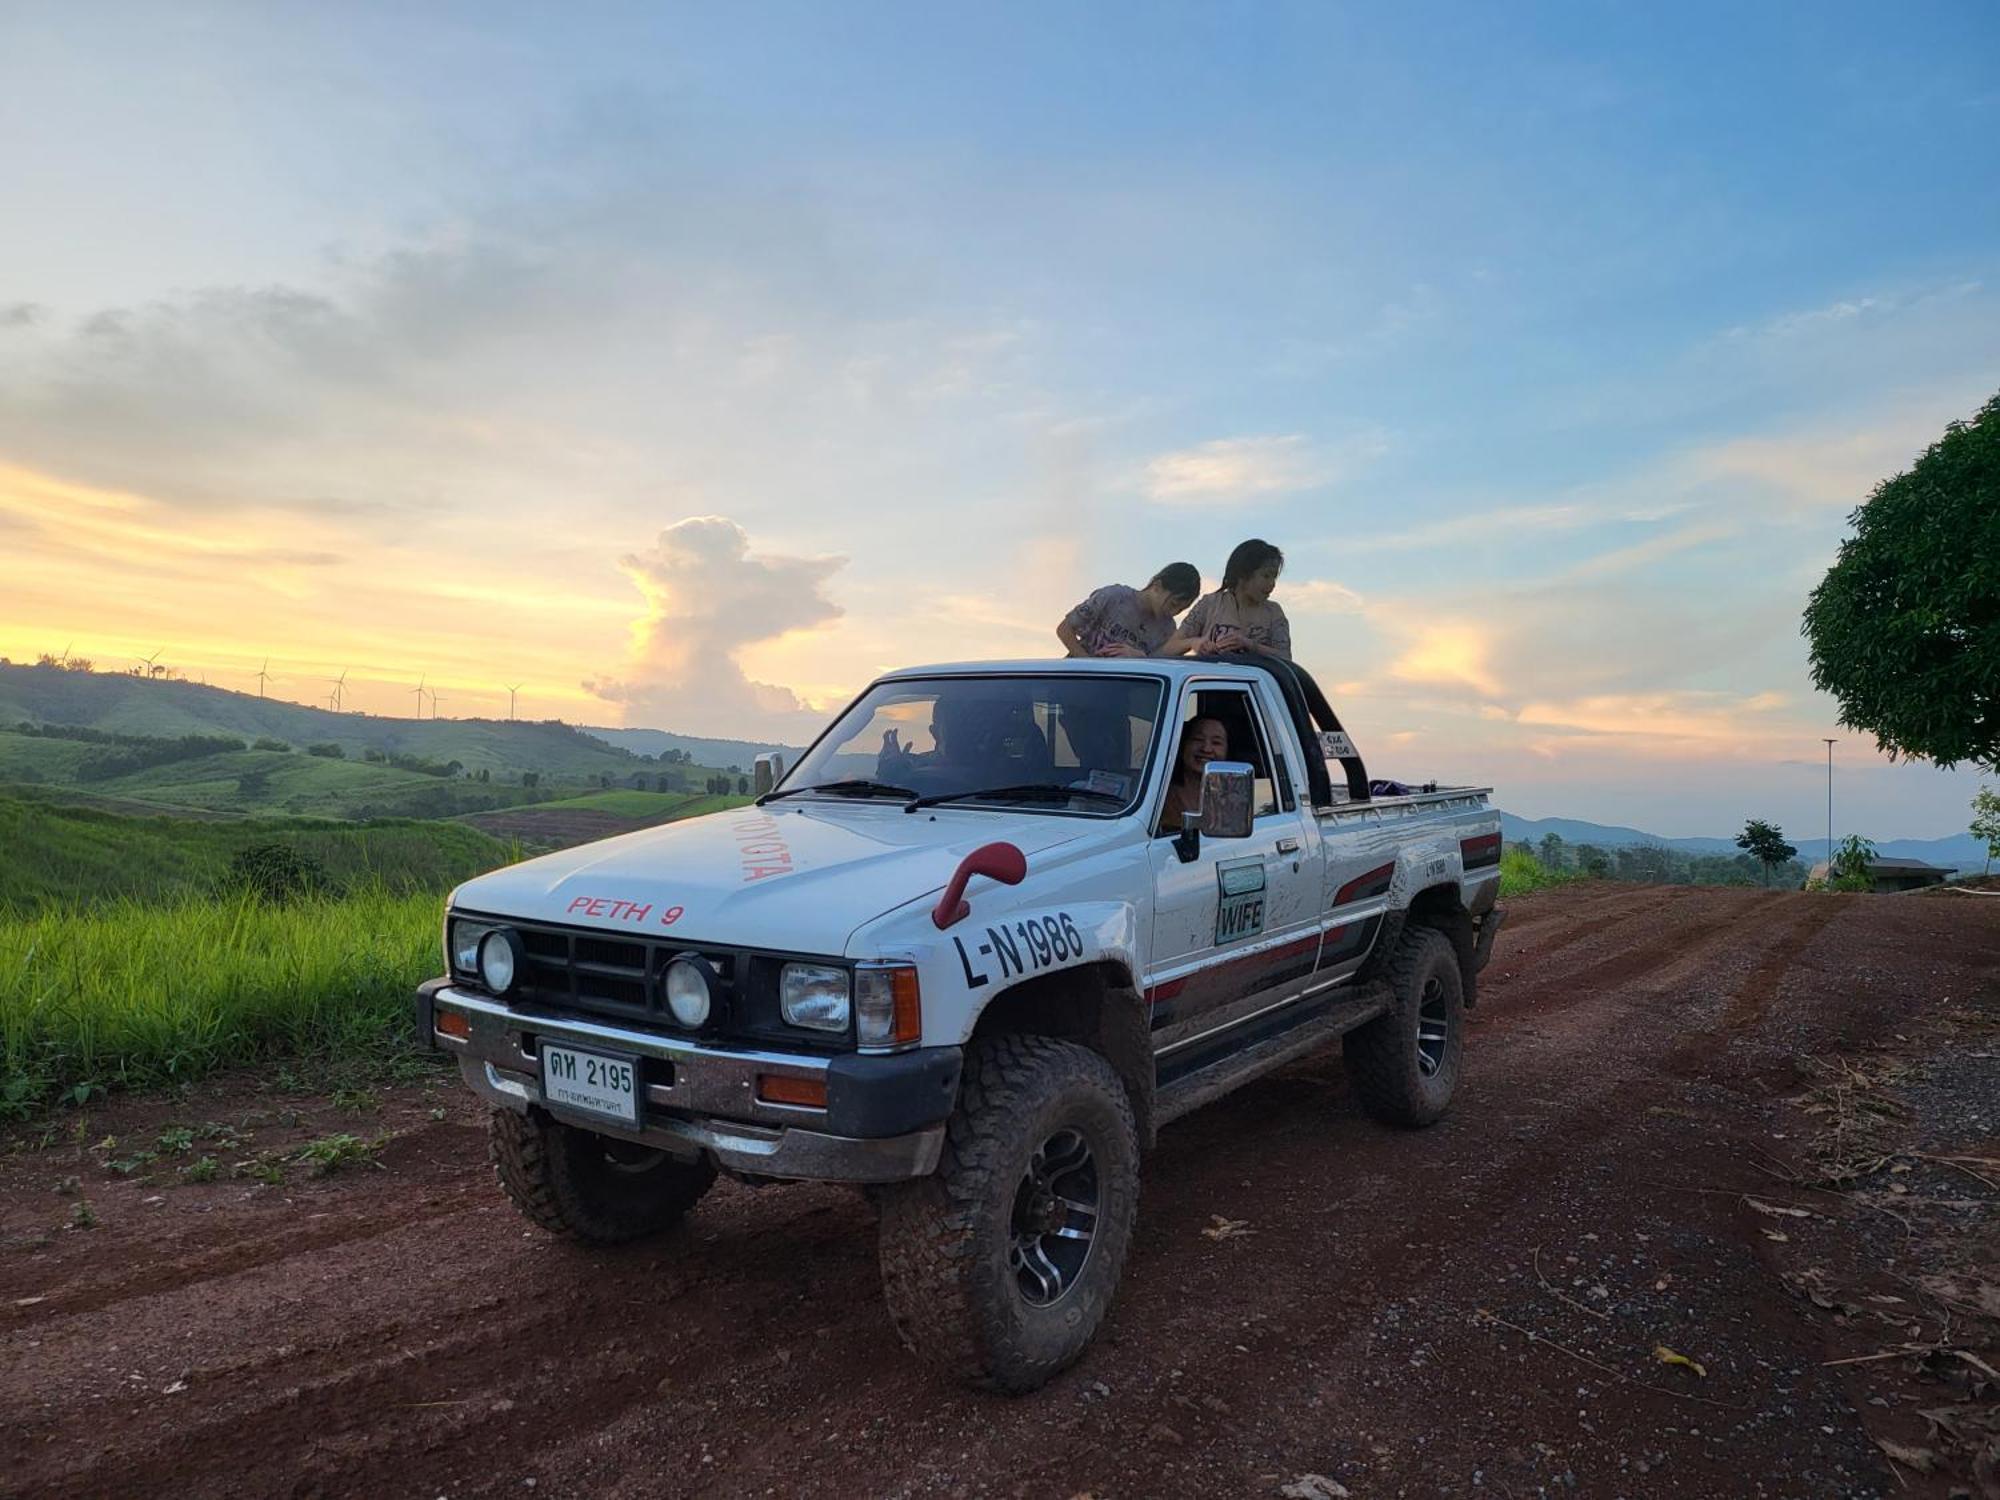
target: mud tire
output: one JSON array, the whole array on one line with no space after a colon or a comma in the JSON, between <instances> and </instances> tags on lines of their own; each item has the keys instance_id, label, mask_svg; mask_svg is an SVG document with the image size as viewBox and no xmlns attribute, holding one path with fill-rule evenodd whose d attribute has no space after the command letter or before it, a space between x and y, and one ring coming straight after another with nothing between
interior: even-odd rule
<instances>
[{"instance_id":1,"label":"mud tire","mask_svg":"<svg viewBox=\"0 0 2000 1500\"><path fill-rule=\"evenodd\" d=\"M887 1308L902 1342L933 1367L978 1388L1010 1393L1033 1391L1078 1358L1094 1337L1115 1296L1137 1211L1140 1154L1134 1115L1126 1090L1106 1058L1082 1046L1035 1035L1001 1035L977 1042L969 1049L958 1106L948 1122L942 1157L934 1175L887 1189L881 1196L880 1259ZM1089 1252L1056 1300L1037 1306L1025 1293L1011 1256L1021 1186L1049 1142L1071 1132L1090 1148L1097 1210Z\"/></svg>"},{"instance_id":2,"label":"mud tire","mask_svg":"<svg viewBox=\"0 0 2000 1500\"><path fill-rule=\"evenodd\" d=\"M551 1233L593 1244L617 1244L661 1233L682 1218L713 1184L717 1173L708 1161L693 1162L558 1122L537 1109L522 1115L506 1108L492 1110L489 1128L491 1155L503 1190L527 1219Z\"/></svg>"},{"instance_id":3,"label":"mud tire","mask_svg":"<svg viewBox=\"0 0 2000 1500\"><path fill-rule=\"evenodd\" d=\"M1394 993L1390 1008L1380 1017L1347 1034L1342 1045L1347 1069L1364 1111L1385 1123L1412 1128L1432 1125L1447 1112L1461 1068L1464 1042L1463 979L1454 945L1447 935L1431 927L1411 926L1401 934L1383 975ZM1428 1071L1419 1029L1427 1003L1432 1011L1426 1023L1434 1032L1441 1021L1444 1034L1441 1048L1433 1048L1436 1067Z\"/></svg>"}]
</instances>

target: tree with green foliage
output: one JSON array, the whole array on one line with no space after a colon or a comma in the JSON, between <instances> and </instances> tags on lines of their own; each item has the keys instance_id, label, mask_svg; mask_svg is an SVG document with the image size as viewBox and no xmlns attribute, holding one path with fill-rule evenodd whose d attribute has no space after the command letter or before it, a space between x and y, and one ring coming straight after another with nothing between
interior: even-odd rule
<instances>
[{"instance_id":1,"label":"tree with green foliage","mask_svg":"<svg viewBox=\"0 0 2000 1500\"><path fill-rule=\"evenodd\" d=\"M1969 424L1955 421L1907 472L1885 481L1849 519L1856 528L1806 606L1803 629L1810 642L1813 681L1840 702L1842 724L1873 734L1889 755L1923 758L1949 769L1962 760L2000 771L2000 395L1995 395Z\"/></svg>"},{"instance_id":2,"label":"tree with green foliage","mask_svg":"<svg viewBox=\"0 0 2000 1500\"><path fill-rule=\"evenodd\" d=\"M1832 890L1848 892L1868 892L1875 888L1870 867L1877 857L1877 850L1871 841L1858 835L1850 835L1835 848L1829 863L1829 885Z\"/></svg>"},{"instance_id":3,"label":"tree with green foliage","mask_svg":"<svg viewBox=\"0 0 2000 1500\"><path fill-rule=\"evenodd\" d=\"M1772 870L1795 856L1798 850L1785 840L1780 826L1753 818L1747 821L1744 830L1734 839L1737 846L1745 851L1763 867L1765 884L1769 884Z\"/></svg>"},{"instance_id":4,"label":"tree with green foliage","mask_svg":"<svg viewBox=\"0 0 2000 1500\"><path fill-rule=\"evenodd\" d=\"M343 746L336 742L322 742L306 746L306 753L310 756L333 759L345 759L345 751Z\"/></svg>"},{"instance_id":5,"label":"tree with green foliage","mask_svg":"<svg viewBox=\"0 0 2000 1500\"><path fill-rule=\"evenodd\" d=\"M1973 800L1974 817L1970 825L1970 832L1985 844L1987 857L1984 874L1990 874L1993 859L2000 856L2000 792L1982 786Z\"/></svg>"},{"instance_id":6,"label":"tree with green foliage","mask_svg":"<svg viewBox=\"0 0 2000 1500\"><path fill-rule=\"evenodd\" d=\"M1540 863L1552 871L1561 871L1566 867L1565 850L1565 843L1559 834L1552 831L1543 836L1540 842Z\"/></svg>"}]
</instances>

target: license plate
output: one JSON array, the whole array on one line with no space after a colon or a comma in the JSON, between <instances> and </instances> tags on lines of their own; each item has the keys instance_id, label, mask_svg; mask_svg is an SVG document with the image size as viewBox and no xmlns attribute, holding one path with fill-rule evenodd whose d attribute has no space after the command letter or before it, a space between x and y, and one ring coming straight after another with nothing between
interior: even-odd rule
<instances>
[{"instance_id":1,"label":"license plate","mask_svg":"<svg viewBox=\"0 0 2000 1500\"><path fill-rule=\"evenodd\" d=\"M637 1128L640 1122L637 1070L635 1060L545 1042L540 1049L543 1096L550 1105L609 1119Z\"/></svg>"}]
</instances>

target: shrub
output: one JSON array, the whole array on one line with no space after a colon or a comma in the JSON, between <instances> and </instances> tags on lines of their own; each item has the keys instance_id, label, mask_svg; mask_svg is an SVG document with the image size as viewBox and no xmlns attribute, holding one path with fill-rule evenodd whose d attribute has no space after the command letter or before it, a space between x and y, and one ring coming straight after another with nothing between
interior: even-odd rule
<instances>
[{"instance_id":1,"label":"shrub","mask_svg":"<svg viewBox=\"0 0 2000 1500\"><path fill-rule=\"evenodd\" d=\"M306 746L306 753L312 756L335 759L345 759L345 750L340 744L333 742L324 742Z\"/></svg>"},{"instance_id":2,"label":"shrub","mask_svg":"<svg viewBox=\"0 0 2000 1500\"><path fill-rule=\"evenodd\" d=\"M269 841L247 846L231 859L227 880L230 886L267 903L282 904L302 897L326 894L333 885L319 860L288 843Z\"/></svg>"},{"instance_id":3,"label":"shrub","mask_svg":"<svg viewBox=\"0 0 2000 1500\"><path fill-rule=\"evenodd\" d=\"M288 742L267 736L258 738L252 745L253 750L281 753L289 753L291 747Z\"/></svg>"}]
</instances>

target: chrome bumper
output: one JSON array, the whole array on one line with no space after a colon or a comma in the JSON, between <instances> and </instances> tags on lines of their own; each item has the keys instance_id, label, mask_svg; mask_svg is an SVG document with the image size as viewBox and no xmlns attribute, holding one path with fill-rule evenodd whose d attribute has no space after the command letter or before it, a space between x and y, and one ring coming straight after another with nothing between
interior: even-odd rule
<instances>
[{"instance_id":1,"label":"chrome bumper","mask_svg":"<svg viewBox=\"0 0 2000 1500\"><path fill-rule=\"evenodd\" d=\"M524 1015L493 998L448 986L432 995L434 1045L457 1057L464 1081L490 1104L523 1113L536 1106L569 1123L691 1157L708 1155L724 1168L758 1176L879 1184L928 1175L936 1168L945 1135L942 1124L895 1137L863 1138L828 1133L825 1110L767 1103L756 1096L759 1075L825 1080L828 1060L797 1054L724 1050L603 1022ZM643 1090L640 1130L551 1107L541 1095L539 1061L529 1039L604 1048L671 1063L671 1083L649 1083ZM435 1014L463 1014L471 1034L464 1040L435 1028Z\"/></svg>"}]
</instances>

